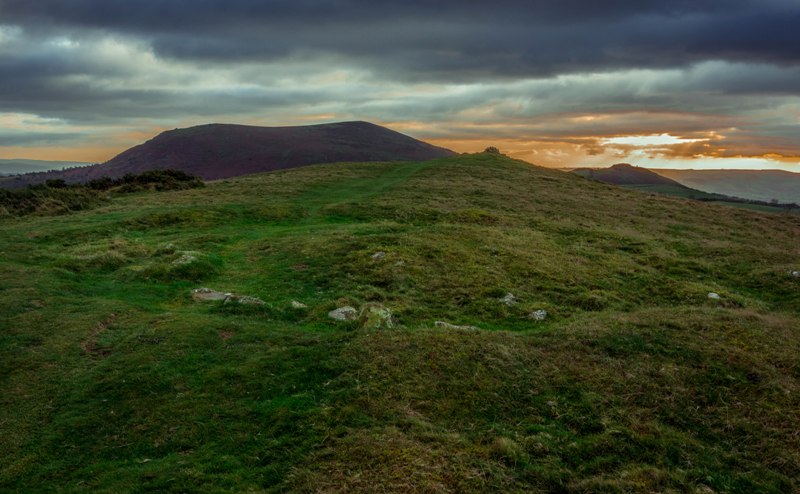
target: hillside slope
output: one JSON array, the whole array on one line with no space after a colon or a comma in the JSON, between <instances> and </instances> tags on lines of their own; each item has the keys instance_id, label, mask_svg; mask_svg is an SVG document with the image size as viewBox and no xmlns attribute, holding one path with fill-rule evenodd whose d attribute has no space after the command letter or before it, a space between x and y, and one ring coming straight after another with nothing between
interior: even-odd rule
<instances>
[{"instance_id":1,"label":"hillside slope","mask_svg":"<svg viewBox=\"0 0 800 494\"><path fill-rule=\"evenodd\" d=\"M0 220L0 424L0 491L189 492L665 492L791 493L800 491L800 364L800 276L800 216L758 213L682 199L643 194L493 155L479 154L424 162L320 165L209 183L204 189L116 197L108 206L67 216ZM394 329L369 329L356 322L335 322L327 316L332 308L381 303L396 316ZM202 287L259 297L265 305L193 301L191 290ZM437 328L437 320L481 329ZM544 309L543 321L530 317Z\"/></svg>"},{"instance_id":2,"label":"hillside slope","mask_svg":"<svg viewBox=\"0 0 800 494\"><path fill-rule=\"evenodd\" d=\"M654 171L662 175L673 179L687 186L714 193L764 201L771 201L775 199L781 202L800 204L800 173L795 173L779 170L685 170L659 169Z\"/></svg>"},{"instance_id":3,"label":"hillside slope","mask_svg":"<svg viewBox=\"0 0 800 494\"><path fill-rule=\"evenodd\" d=\"M20 176L0 182L0 186L17 187L54 178L62 178L69 182L83 182L103 176L119 177L127 173L139 173L155 169L176 169L209 180L225 178L321 163L352 161L360 162L426 160L451 156L456 154L449 150L434 146L389 129L366 122L342 122L328 124L288 127L264 127L224 124L210 124L164 132L144 143L127 150L103 164L60 172Z\"/></svg>"}]
</instances>

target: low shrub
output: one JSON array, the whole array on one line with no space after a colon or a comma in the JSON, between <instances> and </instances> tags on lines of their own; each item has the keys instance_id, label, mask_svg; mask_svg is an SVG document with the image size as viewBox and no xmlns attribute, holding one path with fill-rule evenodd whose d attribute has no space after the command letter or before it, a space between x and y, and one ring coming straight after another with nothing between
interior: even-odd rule
<instances>
[{"instance_id":1,"label":"low shrub","mask_svg":"<svg viewBox=\"0 0 800 494\"><path fill-rule=\"evenodd\" d=\"M199 177L193 176L179 170L153 170L138 174L127 174L117 179L102 176L85 184L69 184L63 179L48 179L42 184L30 185L25 188L10 190L0 189L0 216L22 216L31 214L48 215L56 215L95 208L109 200L104 192L126 193L147 190L163 191L172 190L182 190L203 187L204 183Z\"/></svg>"}]
</instances>

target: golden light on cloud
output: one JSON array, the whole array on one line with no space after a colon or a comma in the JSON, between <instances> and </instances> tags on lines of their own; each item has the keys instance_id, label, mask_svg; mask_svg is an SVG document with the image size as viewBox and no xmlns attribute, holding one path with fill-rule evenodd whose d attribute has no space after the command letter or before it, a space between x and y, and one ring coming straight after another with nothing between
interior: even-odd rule
<instances>
[{"instance_id":1,"label":"golden light on cloud","mask_svg":"<svg viewBox=\"0 0 800 494\"><path fill-rule=\"evenodd\" d=\"M694 139L674 136L667 133L654 135L638 135L606 138L601 140L603 145L619 145L641 147L645 147L662 146L684 144L707 141L710 139L704 138Z\"/></svg>"}]
</instances>

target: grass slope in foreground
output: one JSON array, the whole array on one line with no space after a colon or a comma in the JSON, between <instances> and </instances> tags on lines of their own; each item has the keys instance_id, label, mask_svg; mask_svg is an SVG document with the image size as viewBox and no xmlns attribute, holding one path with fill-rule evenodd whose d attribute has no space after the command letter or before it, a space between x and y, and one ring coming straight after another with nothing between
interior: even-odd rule
<instances>
[{"instance_id":1,"label":"grass slope in foreground","mask_svg":"<svg viewBox=\"0 0 800 494\"><path fill-rule=\"evenodd\" d=\"M0 490L79 492L797 492L800 487L800 281L787 273L799 269L800 217L754 212L638 193L491 155L481 154L421 163L323 165L211 183L205 189L126 196L96 210L60 217L6 219L0 228ZM329 309L376 300L393 309L403 327L392 330L366 330L327 319ZM257 296L268 302L260 307L192 303L190 289L200 286ZM481 331L456 331L433 328L434 319L479 326ZM551 314L541 323L526 317L538 308ZM508 291L520 301L511 307L497 301ZM291 309L291 300L303 301L309 309Z\"/></svg>"}]
</instances>

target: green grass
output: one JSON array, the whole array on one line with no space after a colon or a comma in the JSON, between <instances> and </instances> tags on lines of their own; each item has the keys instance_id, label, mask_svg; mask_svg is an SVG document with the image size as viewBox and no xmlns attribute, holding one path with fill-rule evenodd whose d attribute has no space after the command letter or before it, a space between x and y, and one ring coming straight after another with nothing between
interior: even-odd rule
<instances>
[{"instance_id":1,"label":"green grass","mask_svg":"<svg viewBox=\"0 0 800 494\"><path fill-rule=\"evenodd\" d=\"M203 189L122 196L92 211L0 221L0 492L760 492L788 493L800 490L800 360L800 281L787 273L799 269L800 219L629 191L485 153L422 163L346 164L323 165L210 183ZM378 301L392 309L400 325L396 330L367 330L327 319L329 309ZM250 307L192 302L190 290L200 286L260 297L266 305ZM482 328L476 331L435 329L437 319ZM527 318L537 308L549 311L545 322ZM498 302L509 291L520 300L512 307ZM308 309L292 309L292 299L308 304Z\"/></svg>"}]
</instances>

